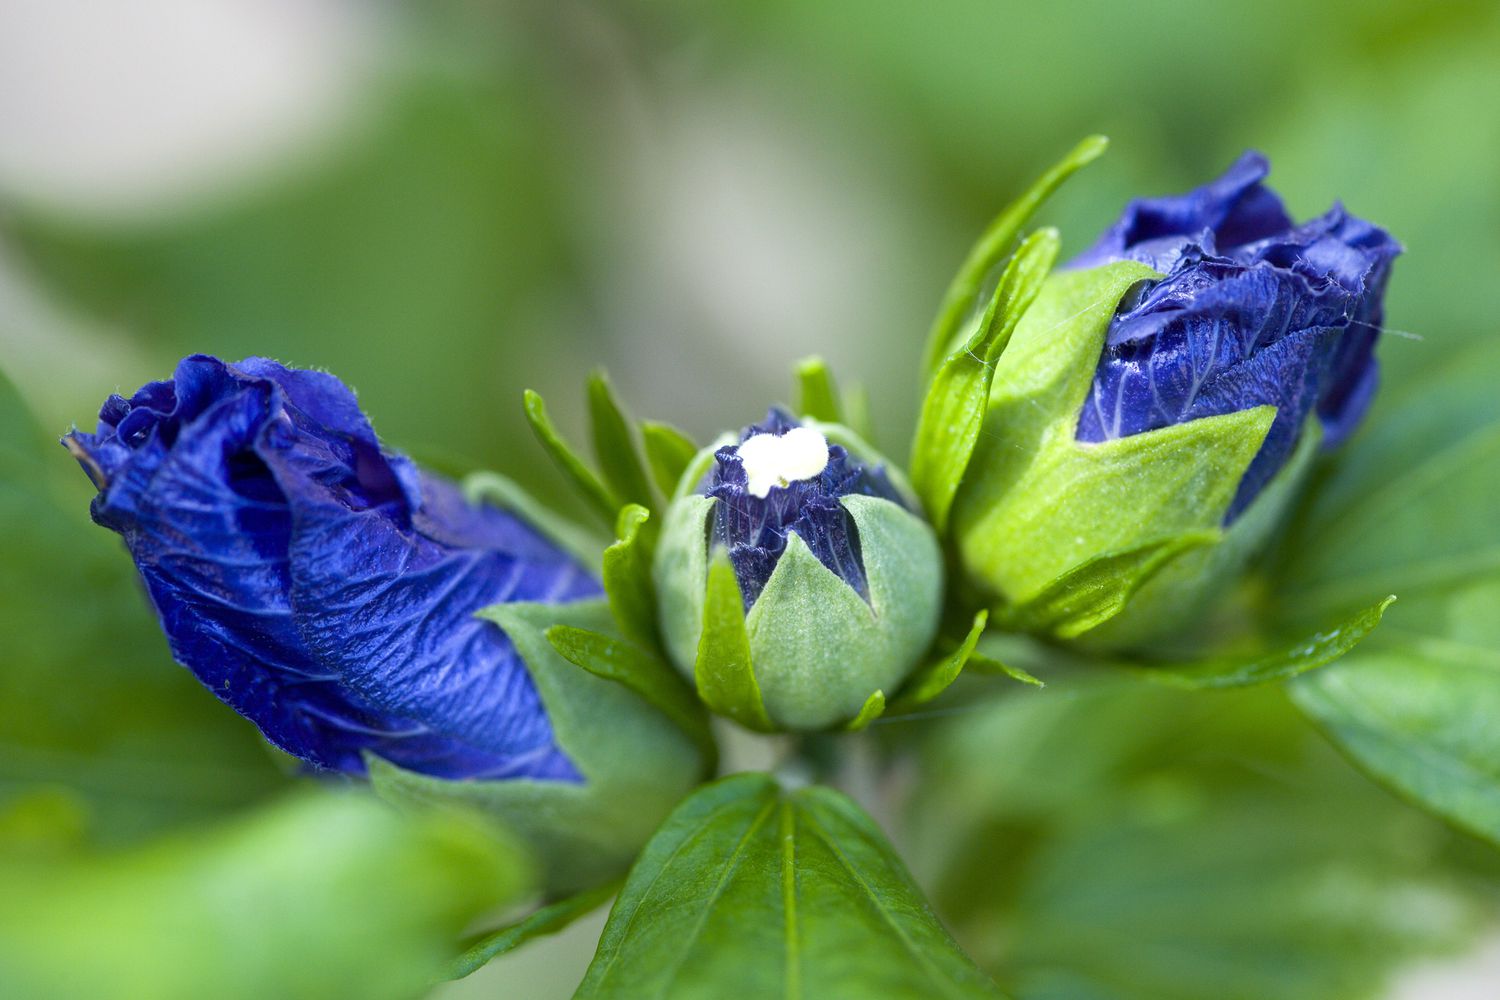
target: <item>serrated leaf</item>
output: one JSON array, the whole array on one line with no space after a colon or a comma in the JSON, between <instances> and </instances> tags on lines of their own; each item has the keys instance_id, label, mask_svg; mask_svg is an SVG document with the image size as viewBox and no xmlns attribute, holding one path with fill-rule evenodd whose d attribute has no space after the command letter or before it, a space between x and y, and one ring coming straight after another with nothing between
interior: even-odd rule
<instances>
[{"instance_id":1,"label":"serrated leaf","mask_svg":"<svg viewBox=\"0 0 1500 1000\"><path fill-rule=\"evenodd\" d=\"M844 728L849 732L858 732L866 728L873 722L884 714L886 710L886 699L882 690L877 690L871 694L855 717L846 724Z\"/></svg>"},{"instance_id":2,"label":"serrated leaf","mask_svg":"<svg viewBox=\"0 0 1500 1000\"><path fill-rule=\"evenodd\" d=\"M1287 649L1238 657L1218 657L1185 664L1153 664L1137 668L1139 674L1159 683L1190 689L1213 689L1245 686L1289 679L1330 664L1350 651L1379 624L1386 609L1396 598L1391 596L1329 629L1319 632Z\"/></svg>"},{"instance_id":3,"label":"serrated leaf","mask_svg":"<svg viewBox=\"0 0 1500 1000\"><path fill-rule=\"evenodd\" d=\"M1064 638L1076 637L1117 615L1127 604L1134 593L1173 560L1191 550L1216 543L1221 536L1216 532L1197 532L1158 541L1124 553L1111 553L1094 558L1049 584L1040 594L1023 604L998 610L998 622L1007 629L1051 633Z\"/></svg>"},{"instance_id":4,"label":"serrated leaf","mask_svg":"<svg viewBox=\"0 0 1500 1000\"><path fill-rule=\"evenodd\" d=\"M828 788L810 787L785 794L768 775L749 773L732 776L702 788L678 808L648 845L615 904L576 1000L645 996L683 998L753 997L792 1000L870 996L890 1000L997 998L1001 993L948 936L879 829L852 801Z\"/></svg>"},{"instance_id":5,"label":"serrated leaf","mask_svg":"<svg viewBox=\"0 0 1500 1000\"><path fill-rule=\"evenodd\" d=\"M587 502L595 514L603 519L605 524L613 526L618 512L625 502L598 477L557 432L548 415L541 396L528 388L523 396L526 418L538 440L554 463Z\"/></svg>"},{"instance_id":6,"label":"serrated leaf","mask_svg":"<svg viewBox=\"0 0 1500 1000\"><path fill-rule=\"evenodd\" d=\"M1011 248L1021 229L1036 210L1069 176L1101 155L1108 145L1106 137L1095 135L1084 139L1058 163L1045 173L1019 198L1007 206L989 225L971 250L946 291L938 313L929 332L923 358L922 372L928 380L934 376L978 297L986 277Z\"/></svg>"},{"instance_id":7,"label":"serrated leaf","mask_svg":"<svg viewBox=\"0 0 1500 1000\"><path fill-rule=\"evenodd\" d=\"M613 897L622 885L619 881L613 881L592 889L569 896L540 908L521 920L494 931L472 937L463 953L457 957L447 971L446 978L452 980L464 978L496 958L506 954L535 939L560 932L577 920L598 908Z\"/></svg>"},{"instance_id":8,"label":"serrated leaf","mask_svg":"<svg viewBox=\"0 0 1500 1000\"><path fill-rule=\"evenodd\" d=\"M602 578L612 613L620 629L628 638L648 648L655 648L658 644L656 628L657 614L655 593L651 575L651 537L645 530L651 518L649 510L637 504L630 504L620 511L616 529L618 540L604 551L602 558Z\"/></svg>"},{"instance_id":9,"label":"serrated leaf","mask_svg":"<svg viewBox=\"0 0 1500 1000\"><path fill-rule=\"evenodd\" d=\"M665 497L672 498L681 477L698 451L697 445L686 435L668 424L651 421L641 421L641 431L647 461L657 485Z\"/></svg>"},{"instance_id":10,"label":"serrated leaf","mask_svg":"<svg viewBox=\"0 0 1500 1000\"><path fill-rule=\"evenodd\" d=\"M657 708L696 742L705 755L705 771L713 773L717 756L717 748L703 707L681 677L653 654L597 632L569 625L555 625L546 630L547 640L565 659L597 676L620 683Z\"/></svg>"},{"instance_id":11,"label":"serrated leaf","mask_svg":"<svg viewBox=\"0 0 1500 1000\"><path fill-rule=\"evenodd\" d=\"M801 416L829 423L844 423L838 393L830 370L822 358L814 356L798 362L796 368L796 411Z\"/></svg>"},{"instance_id":12,"label":"serrated leaf","mask_svg":"<svg viewBox=\"0 0 1500 1000\"><path fill-rule=\"evenodd\" d=\"M919 669L911 678L890 706L890 712L897 713L912 711L937 697L956 680L974 652L988 621L988 611L982 610L975 615L972 626L957 649Z\"/></svg>"},{"instance_id":13,"label":"serrated leaf","mask_svg":"<svg viewBox=\"0 0 1500 1000\"><path fill-rule=\"evenodd\" d=\"M703 626L696 657L694 675L699 695L710 708L755 731L770 732L776 728L767 715L753 668L741 593L733 568L726 556L720 553L709 565L703 611Z\"/></svg>"},{"instance_id":14,"label":"serrated leaf","mask_svg":"<svg viewBox=\"0 0 1500 1000\"><path fill-rule=\"evenodd\" d=\"M591 434L595 457L604 479L613 493L627 502L650 508L653 500L651 485L629 421L623 411L604 372L595 370L588 379L587 394Z\"/></svg>"},{"instance_id":15,"label":"serrated leaf","mask_svg":"<svg viewBox=\"0 0 1500 1000\"><path fill-rule=\"evenodd\" d=\"M988 308L973 337L942 364L929 385L914 438L910 472L913 483L935 528L942 534L946 527L950 507L977 443L988 404L995 365L1022 315L1034 300L1057 255L1060 243L1056 230L1039 230L1024 242L1004 272Z\"/></svg>"}]
</instances>

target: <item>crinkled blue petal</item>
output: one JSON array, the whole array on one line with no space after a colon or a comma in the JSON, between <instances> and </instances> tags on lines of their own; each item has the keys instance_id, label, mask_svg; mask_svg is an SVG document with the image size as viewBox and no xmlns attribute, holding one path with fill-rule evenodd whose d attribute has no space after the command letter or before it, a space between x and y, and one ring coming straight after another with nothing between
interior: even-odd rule
<instances>
[{"instance_id":1,"label":"crinkled blue petal","mask_svg":"<svg viewBox=\"0 0 1500 1000\"><path fill-rule=\"evenodd\" d=\"M1379 380L1373 351L1383 319L1382 303L1391 263L1401 248L1384 230L1347 214L1340 205L1301 226L1293 225L1276 195L1261 183L1269 169L1264 157L1248 152L1215 182L1185 195L1134 201L1092 249L1072 263L1088 267L1118 259L1140 260L1167 276L1125 298L1112 320L1090 392L1077 424L1077 439L1095 442L1141 433L1189 420L1269 404L1278 407L1275 421L1226 514L1226 524L1239 516L1290 456L1306 419L1316 412L1323 426L1325 446L1336 446L1359 424Z\"/></svg>"},{"instance_id":2,"label":"crinkled blue petal","mask_svg":"<svg viewBox=\"0 0 1500 1000\"><path fill-rule=\"evenodd\" d=\"M96 434L76 432L64 440L102 491L92 504L95 520L121 533L139 568L176 657L222 700L255 723L273 744L317 767L361 774L368 751L404 767L445 778L581 778L559 746L524 664L501 629L474 617L475 610L504 601L563 601L599 595L600 587L580 566L511 514L466 503L455 486L383 451L349 390L331 376L252 358L233 366L204 356L182 361L174 378L105 402Z\"/></svg>"}]
</instances>

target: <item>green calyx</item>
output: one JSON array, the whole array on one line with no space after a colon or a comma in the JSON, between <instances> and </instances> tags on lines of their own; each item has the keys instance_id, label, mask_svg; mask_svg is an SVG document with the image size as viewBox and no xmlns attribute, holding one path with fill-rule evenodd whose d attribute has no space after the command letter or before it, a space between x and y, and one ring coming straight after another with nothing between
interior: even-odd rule
<instances>
[{"instance_id":1,"label":"green calyx","mask_svg":"<svg viewBox=\"0 0 1500 1000\"><path fill-rule=\"evenodd\" d=\"M670 656L683 673L692 677L705 704L753 730L819 730L843 724L876 710L866 707L897 689L931 646L939 621L943 586L941 553L933 530L922 518L890 500L854 495L841 499L858 535L869 592L868 601L819 560L794 531L759 597L746 613L727 553L709 550L710 519L717 501L696 491L722 441L703 451L687 469L663 525L654 571L661 612L661 631ZM862 460L884 463L897 488L910 495L908 486L860 439L841 425L805 421Z\"/></svg>"},{"instance_id":2,"label":"green calyx","mask_svg":"<svg viewBox=\"0 0 1500 1000\"><path fill-rule=\"evenodd\" d=\"M1131 261L1050 276L1021 320L995 370L982 430L951 506L952 539L967 576L989 598L1000 626L1072 638L1112 623L1098 638L1120 646L1146 641L1176 624L1172 605L1188 593L1202 594L1205 573L1223 573L1243 559L1224 547L1223 515L1275 417L1275 407L1265 406L1196 420L1101 443L1077 442L1076 428L1117 302L1135 283L1160 277L1153 270ZM1248 553L1264 537L1298 474L1291 466L1228 534L1236 536L1235 553Z\"/></svg>"}]
</instances>

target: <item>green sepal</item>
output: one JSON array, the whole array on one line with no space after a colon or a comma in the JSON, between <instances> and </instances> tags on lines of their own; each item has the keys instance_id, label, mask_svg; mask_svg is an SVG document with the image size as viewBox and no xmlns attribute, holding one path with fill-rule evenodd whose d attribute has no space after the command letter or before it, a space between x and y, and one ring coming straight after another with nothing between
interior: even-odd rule
<instances>
[{"instance_id":1,"label":"green sepal","mask_svg":"<svg viewBox=\"0 0 1500 1000\"><path fill-rule=\"evenodd\" d=\"M1101 155L1107 147L1109 140L1096 134L1085 139L1072 149L1064 158L1045 173L1019 198L1007 206L989 225L971 250L946 291L938 313L930 330L924 351L922 371L925 379L930 379L948 354L981 291L985 279L1010 250L1021 229L1036 210L1069 176Z\"/></svg>"},{"instance_id":2,"label":"green sepal","mask_svg":"<svg viewBox=\"0 0 1500 1000\"><path fill-rule=\"evenodd\" d=\"M583 777L582 782L519 778L489 781L453 781L407 771L372 754L365 755L372 786L381 796L403 807L425 811L435 806L469 806L495 820L528 845L545 874L546 890L558 893L592 887L621 874L664 815L703 777L704 764L698 745L659 710L619 683L596 676L565 660L546 638L547 629L560 624L608 634L614 625L606 601L599 599L557 605L524 603L498 604L479 613L501 626L526 665L548 717L555 741Z\"/></svg>"},{"instance_id":3,"label":"green sepal","mask_svg":"<svg viewBox=\"0 0 1500 1000\"><path fill-rule=\"evenodd\" d=\"M683 473L698 451L697 445L685 434L668 424L643 419L640 428L647 462L655 481L663 496L671 498Z\"/></svg>"},{"instance_id":4,"label":"green sepal","mask_svg":"<svg viewBox=\"0 0 1500 1000\"><path fill-rule=\"evenodd\" d=\"M545 633L549 642L565 659L599 677L620 683L658 709L697 743L705 759L705 773L711 773L716 769L718 752L704 707L681 677L652 653L604 634L573 626L560 624L550 627Z\"/></svg>"},{"instance_id":5,"label":"green sepal","mask_svg":"<svg viewBox=\"0 0 1500 1000\"><path fill-rule=\"evenodd\" d=\"M1265 406L1195 420L1100 443L1076 441L1076 428L1117 302L1136 283L1158 277L1151 269L1127 260L1095 269L1054 273L1024 317L997 366L982 430L951 512L952 537L968 577L990 600L1006 624L1073 638L1133 610L1140 599L1120 600L1147 587L1197 550L1223 548L1203 543L1219 532L1223 516L1275 417L1275 407ZM1133 642L1166 620L1169 605L1137 621ZM1073 575L1082 592L1074 596L1062 582ZM1172 559L1159 558L1179 546Z\"/></svg>"},{"instance_id":6,"label":"green sepal","mask_svg":"<svg viewBox=\"0 0 1500 1000\"><path fill-rule=\"evenodd\" d=\"M694 668L694 677L699 695L710 708L755 731L772 732L777 728L767 715L753 666L741 591L727 555L721 552L708 565L701 632Z\"/></svg>"},{"instance_id":7,"label":"green sepal","mask_svg":"<svg viewBox=\"0 0 1500 1000\"><path fill-rule=\"evenodd\" d=\"M860 732L886 712L887 703L883 691L877 689L867 699L855 717L844 726L845 730L849 732Z\"/></svg>"},{"instance_id":8,"label":"green sepal","mask_svg":"<svg viewBox=\"0 0 1500 1000\"><path fill-rule=\"evenodd\" d=\"M498 929L471 937L466 944L464 950L447 968L444 978L454 980L466 977L492 961L535 939L557 933L610 900L620 889L623 881L615 880L582 892L572 894L539 908L521 920Z\"/></svg>"},{"instance_id":9,"label":"green sepal","mask_svg":"<svg viewBox=\"0 0 1500 1000\"><path fill-rule=\"evenodd\" d=\"M843 394L843 411L845 415L844 423L854 434L867 441L875 439L868 390L862 382L852 382L847 384Z\"/></svg>"},{"instance_id":10,"label":"green sepal","mask_svg":"<svg viewBox=\"0 0 1500 1000\"><path fill-rule=\"evenodd\" d=\"M982 609L975 616L971 627L958 647L950 653L920 668L910 679L889 707L892 714L912 711L936 698L954 683L970 659L986 627L989 615L988 611Z\"/></svg>"},{"instance_id":11,"label":"green sepal","mask_svg":"<svg viewBox=\"0 0 1500 1000\"><path fill-rule=\"evenodd\" d=\"M528 388L523 397L526 417L536 437L555 464L588 503L591 509L607 525L613 526L618 512L626 501L600 479L557 432L549 417L541 396Z\"/></svg>"},{"instance_id":12,"label":"green sepal","mask_svg":"<svg viewBox=\"0 0 1500 1000\"><path fill-rule=\"evenodd\" d=\"M838 394L830 369L821 357L814 356L802 360L796 364L796 412L801 416L825 422L843 423L843 416Z\"/></svg>"},{"instance_id":13,"label":"green sepal","mask_svg":"<svg viewBox=\"0 0 1500 1000\"><path fill-rule=\"evenodd\" d=\"M1021 683L1040 688L1046 687L1046 683L1026 670L1011 663L983 653L975 652L969 656L966 666L970 673L991 676L1004 676Z\"/></svg>"},{"instance_id":14,"label":"green sepal","mask_svg":"<svg viewBox=\"0 0 1500 1000\"><path fill-rule=\"evenodd\" d=\"M539 502L510 478L495 472L486 471L469 474L460 483L465 499L474 504L486 503L517 515L586 565L597 565L607 545L602 537L557 514L548 506Z\"/></svg>"},{"instance_id":15,"label":"green sepal","mask_svg":"<svg viewBox=\"0 0 1500 1000\"><path fill-rule=\"evenodd\" d=\"M1397 598L1391 595L1328 629L1317 633L1287 648L1244 656L1218 656L1187 663L1154 663L1136 667L1136 672L1147 679L1174 687L1192 689L1222 689L1288 680L1331 663L1348 653L1377 627L1387 609Z\"/></svg>"},{"instance_id":16,"label":"green sepal","mask_svg":"<svg viewBox=\"0 0 1500 1000\"><path fill-rule=\"evenodd\" d=\"M1048 585L1037 595L1023 604L999 607L996 621L1006 630L1050 633L1062 638L1073 638L1095 628L1119 614L1135 594L1156 574L1178 557L1191 550L1219 543L1223 534L1216 531L1201 531L1152 542L1126 552L1101 555L1069 571Z\"/></svg>"},{"instance_id":17,"label":"green sepal","mask_svg":"<svg viewBox=\"0 0 1500 1000\"><path fill-rule=\"evenodd\" d=\"M645 530L651 523L651 511L637 504L629 504L620 511L616 527L617 541L606 548L602 556L602 581L615 619L622 632L630 639L648 648L655 648L658 644L656 626L657 609L651 570L653 533Z\"/></svg>"},{"instance_id":18,"label":"green sepal","mask_svg":"<svg viewBox=\"0 0 1500 1000\"><path fill-rule=\"evenodd\" d=\"M652 487L628 419L622 409L604 372L596 369L589 377L587 384L587 398L593 448L598 466L611 492L625 502L650 507L653 502Z\"/></svg>"},{"instance_id":19,"label":"green sepal","mask_svg":"<svg viewBox=\"0 0 1500 1000\"><path fill-rule=\"evenodd\" d=\"M952 502L975 448L987 409L996 361L1009 341L1019 321L1035 299L1056 258L1060 244L1057 231L1044 229L1035 233L1024 242L1003 273L990 303L974 335L945 361L930 382L915 433L911 459L911 479L937 531L944 532Z\"/></svg>"}]
</instances>

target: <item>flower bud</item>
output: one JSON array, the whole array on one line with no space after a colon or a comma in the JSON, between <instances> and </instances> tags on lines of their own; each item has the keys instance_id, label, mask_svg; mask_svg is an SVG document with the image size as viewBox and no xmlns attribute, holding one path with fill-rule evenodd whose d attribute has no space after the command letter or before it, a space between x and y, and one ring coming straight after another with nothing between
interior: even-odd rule
<instances>
[{"instance_id":1,"label":"flower bud","mask_svg":"<svg viewBox=\"0 0 1500 1000\"><path fill-rule=\"evenodd\" d=\"M561 660L541 635L555 622L606 628L609 617L598 581L582 563L515 512L470 502L457 486L382 448L351 392L333 376L254 358L233 364L197 355L181 361L173 378L105 402L96 434L73 432L63 440L100 490L91 507L94 521L121 534L136 563L174 654L213 694L256 725L269 742L315 768L423 785L428 796L476 796L506 821L533 835L556 872L596 868L600 855L622 862L699 775L693 744L645 703ZM623 842L576 867L553 851L554 832L535 818L581 807L606 816ZM632 758L639 777L618 766Z\"/></svg>"},{"instance_id":2,"label":"flower bud","mask_svg":"<svg viewBox=\"0 0 1500 1000\"><path fill-rule=\"evenodd\" d=\"M1356 428L1376 388L1374 349L1382 320L1382 297L1398 244L1384 231L1336 207L1303 225L1294 225L1276 194L1262 183L1269 166L1259 154L1247 153L1216 182L1182 196L1135 200L1095 246L1049 280L998 363L980 441L953 506L954 535L968 576L994 603L1002 623L1070 638L1088 631L1098 645L1137 646L1176 631L1234 576L1276 526L1317 449L1335 447Z\"/></svg>"},{"instance_id":3,"label":"flower bud","mask_svg":"<svg viewBox=\"0 0 1500 1000\"><path fill-rule=\"evenodd\" d=\"M942 594L942 561L936 538L899 473L845 427L809 419L801 422L774 408L765 420L700 452L685 472L666 515L655 567L666 645L677 666L694 679L708 705L754 728L819 729L853 719L876 693L890 693L910 673L935 636ZM722 680L726 661L739 656L740 684L731 691ZM714 595L732 594L727 604Z\"/></svg>"}]
</instances>

